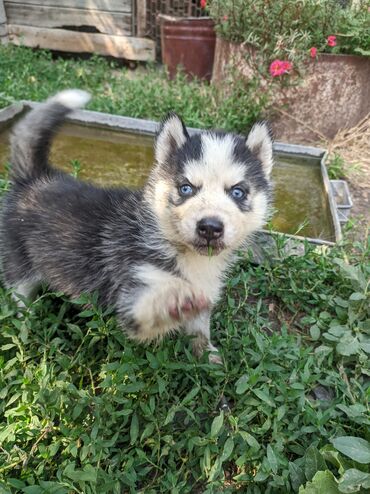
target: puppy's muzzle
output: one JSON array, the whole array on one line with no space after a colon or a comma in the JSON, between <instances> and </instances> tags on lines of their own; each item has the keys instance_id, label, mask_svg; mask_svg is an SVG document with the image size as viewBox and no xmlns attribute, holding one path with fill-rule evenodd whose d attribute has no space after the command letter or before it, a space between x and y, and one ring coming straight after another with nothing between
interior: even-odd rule
<instances>
[{"instance_id":1,"label":"puppy's muzzle","mask_svg":"<svg viewBox=\"0 0 370 494\"><path fill-rule=\"evenodd\" d=\"M218 219L214 217L204 218L197 222L196 229L198 236L207 241L207 244L209 244L213 241L221 239L224 233L224 226L222 222Z\"/></svg>"}]
</instances>

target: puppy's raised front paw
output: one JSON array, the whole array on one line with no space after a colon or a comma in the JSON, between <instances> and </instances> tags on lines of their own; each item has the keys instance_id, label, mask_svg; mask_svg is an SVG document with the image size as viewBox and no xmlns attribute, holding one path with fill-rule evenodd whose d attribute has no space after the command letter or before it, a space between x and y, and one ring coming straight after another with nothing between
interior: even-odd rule
<instances>
[{"instance_id":1,"label":"puppy's raised front paw","mask_svg":"<svg viewBox=\"0 0 370 494\"><path fill-rule=\"evenodd\" d=\"M194 290L190 283L180 278L171 276L160 285L158 284L144 289L142 294L133 306L132 313L138 329L134 337L143 340L150 340L162 336L169 331L179 328L184 323L205 311L209 310L210 302L204 294L199 291Z\"/></svg>"},{"instance_id":2,"label":"puppy's raised front paw","mask_svg":"<svg viewBox=\"0 0 370 494\"><path fill-rule=\"evenodd\" d=\"M209 308L209 302L207 298L202 294L196 295L194 293L186 294L179 293L171 297L171 299L168 312L171 318L177 321L184 319L189 319L195 317L199 313Z\"/></svg>"}]
</instances>

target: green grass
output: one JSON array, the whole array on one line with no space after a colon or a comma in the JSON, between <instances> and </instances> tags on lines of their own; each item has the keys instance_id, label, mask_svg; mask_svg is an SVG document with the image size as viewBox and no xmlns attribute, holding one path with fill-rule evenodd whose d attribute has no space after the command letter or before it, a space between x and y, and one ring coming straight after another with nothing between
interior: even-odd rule
<instances>
[{"instance_id":1,"label":"green grass","mask_svg":"<svg viewBox=\"0 0 370 494\"><path fill-rule=\"evenodd\" d=\"M168 81L164 70L152 67L131 77L130 71L100 57L93 57L87 60L57 58L53 60L51 54L45 51L33 51L27 48L0 45L0 108L8 105L18 100L27 99L36 101L43 100L62 89L74 87L90 91L93 97L89 109L122 115L160 120L171 110L178 112L188 126L208 128L220 128L245 132L261 115L267 100L265 95L256 91L256 83L235 82L226 92L204 83L197 81L188 82L182 73L173 81Z\"/></svg>"},{"instance_id":2,"label":"green grass","mask_svg":"<svg viewBox=\"0 0 370 494\"><path fill-rule=\"evenodd\" d=\"M303 257L286 256L279 240L280 257L255 267L245 255L230 276L221 302L212 316L213 341L221 350L226 367L208 364L206 356L199 362L190 354L190 340L182 334L148 347L130 342L116 325L114 314L100 310L94 303L87 309L85 297L72 303L62 295L43 292L19 318L10 294L0 287L0 494L79 493L83 494L122 493L228 493L267 494L299 492L306 494L368 493L369 471L369 319L370 244L341 245L332 249L307 247ZM167 109L176 108L191 126L212 125L212 111L222 126L223 116L209 98L212 88L198 83L188 85L181 78L170 84L156 69L131 82L122 68L113 70L105 60L52 60L46 53L0 46L0 99L2 107L17 99L43 99L60 88L74 86L91 90L95 96L90 108L153 118L159 117ZM232 407L230 413L220 412L217 404L224 393ZM227 116L230 127L236 126L240 114ZM5 190L8 184L5 177L0 180L0 188Z\"/></svg>"}]
</instances>

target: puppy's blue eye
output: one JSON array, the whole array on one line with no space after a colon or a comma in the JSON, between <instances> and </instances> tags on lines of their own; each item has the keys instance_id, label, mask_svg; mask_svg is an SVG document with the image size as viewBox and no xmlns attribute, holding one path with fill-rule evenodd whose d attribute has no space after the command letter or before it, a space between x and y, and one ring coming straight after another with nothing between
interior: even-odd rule
<instances>
[{"instance_id":1,"label":"puppy's blue eye","mask_svg":"<svg viewBox=\"0 0 370 494\"><path fill-rule=\"evenodd\" d=\"M191 196L193 193L193 187L189 184L184 184L179 187L179 189L180 195L185 196Z\"/></svg>"},{"instance_id":2,"label":"puppy's blue eye","mask_svg":"<svg viewBox=\"0 0 370 494\"><path fill-rule=\"evenodd\" d=\"M236 186L232 188L230 192L232 197L237 200L245 199L244 198L246 194L246 192L240 187Z\"/></svg>"}]
</instances>

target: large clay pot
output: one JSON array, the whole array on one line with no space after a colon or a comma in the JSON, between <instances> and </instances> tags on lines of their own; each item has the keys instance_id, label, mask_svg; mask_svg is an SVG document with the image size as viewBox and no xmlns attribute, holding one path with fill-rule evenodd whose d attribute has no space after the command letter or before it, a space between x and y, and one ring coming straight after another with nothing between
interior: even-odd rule
<instances>
[{"instance_id":1,"label":"large clay pot","mask_svg":"<svg viewBox=\"0 0 370 494\"><path fill-rule=\"evenodd\" d=\"M210 81L212 74L216 37L215 38L214 23L210 18L178 18L163 16L161 19L161 36L162 58L163 63L167 66L170 78L174 78L179 66L181 67L190 79L194 77Z\"/></svg>"},{"instance_id":2,"label":"large clay pot","mask_svg":"<svg viewBox=\"0 0 370 494\"><path fill-rule=\"evenodd\" d=\"M321 54L314 60L308 58L303 77L297 80L298 84L283 86L275 93L271 108L274 113L272 120L274 134L276 139L287 142L302 143L308 143L318 141L324 137L329 140L333 138L340 129L354 127L370 113L370 57L354 55ZM236 73L242 78L248 81L254 76L253 64L248 63L254 56L254 49L249 46L234 44L219 37L216 44L212 83L219 85Z\"/></svg>"}]
</instances>

